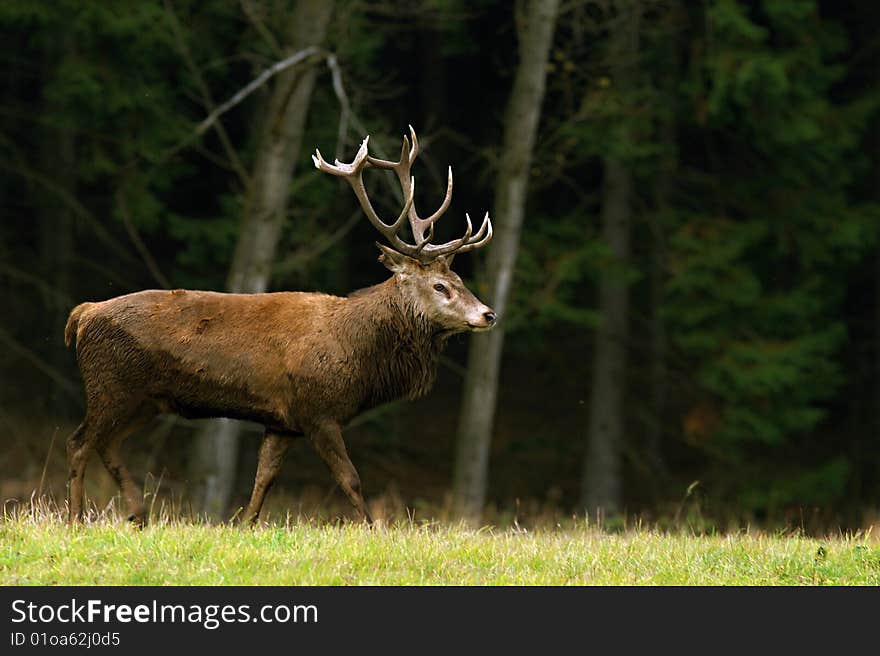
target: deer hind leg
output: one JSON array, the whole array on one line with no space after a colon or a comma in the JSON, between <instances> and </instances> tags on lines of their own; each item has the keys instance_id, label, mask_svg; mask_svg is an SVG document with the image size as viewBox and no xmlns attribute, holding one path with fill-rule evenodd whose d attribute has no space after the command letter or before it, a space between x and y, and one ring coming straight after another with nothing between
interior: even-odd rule
<instances>
[{"instance_id":1,"label":"deer hind leg","mask_svg":"<svg viewBox=\"0 0 880 656\"><path fill-rule=\"evenodd\" d=\"M362 495L359 475L348 456L339 425L334 422L326 422L309 431L308 435L316 451L328 466L333 476L353 505L368 524L372 524L372 518Z\"/></svg>"},{"instance_id":2,"label":"deer hind leg","mask_svg":"<svg viewBox=\"0 0 880 656\"><path fill-rule=\"evenodd\" d=\"M92 438L94 433L89 429L88 417L67 440L67 453L69 469L68 484L68 500L69 524L81 523L83 518L83 481L86 468L93 444Z\"/></svg>"},{"instance_id":3,"label":"deer hind leg","mask_svg":"<svg viewBox=\"0 0 880 656\"><path fill-rule=\"evenodd\" d=\"M115 408L111 411L95 413L90 411L85 420L77 430L68 438L67 447L69 470L68 501L69 511L69 520L71 524L81 522L83 515L84 477L87 464L93 448L98 451L105 465L121 487L127 476L129 484L127 488L136 490L131 478L114 449L136 425L136 411L130 408L120 409ZM108 452L114 465L122 465L118 471L120 478L110 469L107 457Z\"/></svg>"},{"instance_id":4,"label":"deer hind leg","mask_svg":"<svg viewBox=\"0 0 880 656\"><path fill-rule=\"evenodd\" d=\"M263 438L259 453L258 463L254 486L250 501L244 516L243 522L247 525L256 525L266 494L272 486L282 466L284 457L294 437L288 434L279 433L267 430Z\"/></svg>"},{"instance_id":5,"label":"deer hind leg","mask_svg":"<svg viewBox=\"0 0 880 656\"><path fill-rule=\"evenodd\" d=\"M146 526L147 520L141 487L137 485L133 477L121 458L120 449L123 442L130 434L147 423L156 413L144 409L137 415L128 420L125 424L112 433L105 435L103 439L98 441L96 448L105 467L120 489L128 507L129 515L127 519L139 528Z\"/></svg>"}]
</instances>

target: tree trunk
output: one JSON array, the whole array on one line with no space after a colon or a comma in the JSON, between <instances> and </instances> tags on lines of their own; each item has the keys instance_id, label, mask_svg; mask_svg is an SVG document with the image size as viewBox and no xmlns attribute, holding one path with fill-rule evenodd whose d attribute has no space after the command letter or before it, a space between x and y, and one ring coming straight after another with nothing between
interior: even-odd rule
<instances>
[{"instance_id":1,"label":"tree trunk","mask_svg":"<svg viewBox=\"0 0 880 656\"><path fill-rule=\"evenodd\" d=\"M486 277L490 290L487 300L502 320L492 332L474 335L471 339L462 410L458 430L453 482L454 512L465 519L477 521L484 505L487 487L489 451L496 405L500 362L504 337L504 319L513 278L526 202L530 166L545 89L547 61L558 11L558 0L530 0L518 6L519 62L505 117L505 125L495 199L496 235L488 254Z\"/></svg>"},{"instance_id":2,"label":"tree trunk","mask_svg":"<svg viewBox=\"0 0 880 656\"><path fill-rule=\"evenodd\" d=\"M597 510L607 516L615 515L620 509L621 486L620 479L620 446L624 432L623 403L626 377L629 297L628 286L618 271L603 272L599 286L599 306L601 321L596 333L588 434L588 446L583 478L582 503L590 514ZM615 261L614 269L628 262L629 254L632 182L630 173L624 165L615 159L606 159L602 217L603 239L609 247Z\"/></svg>"},{"instance_id":3,"label":"tree trunk","mask_svg":"<svg viewBox=\"0 0 880 656\"><path fill-rule=\"evenodd\" d=\"M245 204L244 214L227 283L228 292L261 293L268 289L278 242L287 212L290 184L300 152L303 132L316 76L314 65L291 69L279 75L273 87L266 116L257 122L262 132ZM223 516L231 498L237 469L240 425L229 418L209 421L197 437L192 472L198 488L194 497L202 511L213 517ZM323 42L334 4L325 0L299 0L288 30L290 35L289 50L293 52Z\"/></svg>"},{"instance_id":4,"label":"tree trunk","mask_svg":"<svg viewBox=\"0 0 880 656\"><path fill-rule=\"evenodd\" d=\"M662 225L657 227L657 233L652 245L650 279L651 308L650 325L650 410L647 429L646 458L654 474L663 477L667 473L662 454L663 424L667 399L667 340L666 327L662 314L664 299L666 268L664 239L660 232Z\"/></svg>"},{"instance_id":5,"label":"tree trunk","mask_svg":"<svg viewBox=\"0 0 880 656\"><path fill-rule=\"evenodd\" d=\"M663 456L664 417L667 405L668 371L668 337L663 315L667 270L666 233L670 228L669 216L673 212L671 198L675 183L679 176L678 165L676 122L681 74L678 63L680 43L670 29L658 56L665 58L665 77L661 83L658 101L665 107L659 132L661 141L668 150L668 154L659 163L655 197L654 220L652 225L653 241L651 246L650 279L651 312L650 321L650 400L646 446L646 459L657 482L655 488L669 475ZM676 24L676 17L682 9L678 0L671 0L667 5L667 21Z\"/></svg>"},{"instance_id":6,"label":"tree trunk","mask_svg":"<svg viewBox=\"0 0 880 656\"><path fill-rule=\"evenodd\" d=\"M880 248L878 248L874 257L875 296L874 343L875 352L874 357L874 397L875 401L874 406L874 439L880 441L880 412L876 412L876 408L880 408ZM875 182L873 187L875 195L880 201L880 162L875 161L874 168L874 176ZM880 119L875 119L874 134L872 140L880 148Z\"/></svg>"},{"instance_id":7,"label":"tree trunk","mask_svg":"<svg viewBox=\"0 0 880 656\"><path fill-rule=\"evenodd\" d=\"M628 332L629 328L629 285L620 273L629 263L633 186L632 175L628 167L618 156L610 155L604 159L603 205L601 216L603 239L609 248L613 260L601 275L599 286L599 308L601 319L596 331L586 455L583 471L581 498L582 504L588 514L609 517L618 514L621 508L621 447L625 432L624 403L626 385ZM629 93L633 87L635 63L637 59L640 10L638 3L627 3L612 27L610 54L612 78L619 94ZM620 143L623 147L632 137L625 123L620 132Z\"/></svg>"},{"instance_id":8,"label":"tree trunk","mask_svg":"<svg viewBox=\"0 0 880 656\"><path fill-rule=\"evenodd\" d=\"M875 253L875 316L874 321L875 333L874 344L875 350L874 363L875 367L874 386L875 409L880 407L880 248ZM880 413L875 411L874 415L875 427L875 439L880 440Z\"/></svg>"}]
</instances>

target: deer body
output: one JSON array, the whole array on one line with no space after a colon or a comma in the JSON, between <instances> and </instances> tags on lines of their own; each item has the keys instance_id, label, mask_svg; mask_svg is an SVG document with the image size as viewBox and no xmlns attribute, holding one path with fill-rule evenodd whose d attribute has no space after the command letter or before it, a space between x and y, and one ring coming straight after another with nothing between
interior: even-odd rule
<instances>
[{"instance_id":1,"label":"deer body","mask_svg":"<svg viewBox=\"0 0 880 656\"><path fill-rule=\"evenodd\" d=\"M362 411L396 398L417 398L429 390L435 374L436 357L446 338L438 329L412 315L402 303L394 279L346 298L313 293L230 294L187 290L139 292L101 302L83 304L74 310L71 329L77 334L79 364L88 387L93 378L110 377L128 390L132 403L152 404L159 410L191 418L224 416L258 422L277 430L300 434L316 415L331 416L343 424Z\"/></svg>"},{"instance_id":2,"label":"deer body","mask_svg":"<svg viewBox=\"0 0 880 656\"><path fill-rule=\"evenodd\" d=\"M119 485L130 508L132 521L146 523L142 494L121 459L119 449L127 435L163 411L190 417L225 417L250 420L265 425L253 493L244 518L255 523L292 438L306 435L356 509L370 522L370 516L360 490L360 481L342 440L342 427L357 414L392 399L414 399L428 392L436 374L436 360L448 337L454 333L490 329L496 315L473 295L449 267L453 254L484 244L492 236L489 219L472 239L470 221L464 238L441 246L429 245L430 236L418 237L416 246L389 237L396 249L380 245L380 261L395 274L383 283L340 297L317 293L292 292L237 294L183 290L147 290L95 303L82 303L72 310L65 332L66 344L76 343L77 359L86 388L87 417L68 441L70 521L81 520L84 470L93 449ZM406 138L400 164L369 159L377 168L405 167L409 185L403 215L392 227L381 222L369 206L359 173L367 164L366 140L351 171L330 167L334 174L350 177L361 204L379 231L397 230L402 219L410 216L414 234L430 229L442 211L422 222L412 207L412 183L407 174L418 144L413 133L414 148L411 157Z\"/></svg>"}]
</instances>

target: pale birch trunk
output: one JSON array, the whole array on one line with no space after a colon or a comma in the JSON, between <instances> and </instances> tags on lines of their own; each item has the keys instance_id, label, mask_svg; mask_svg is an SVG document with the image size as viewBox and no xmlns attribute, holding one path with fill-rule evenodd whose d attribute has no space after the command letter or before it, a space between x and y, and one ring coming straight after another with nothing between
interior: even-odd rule
<instances>
[{"instance_id":1,"label":"pale birch trunk","mask_svg":"<svg viewBox=\"0 0 880 656\"><path fill-rule=\"evenodd\" d=\"M477 522L484 505L488 481L488 460L496 405L501 356L504 338L504 322L518 251L527 195L530 166L545 89L547 64L558 10L558 0L529 0L518 6L519 63L505 116L504 131L493 212L495 236L489 250L485 276L491 291L486 299L500 317L499 325L492 331L471 337L467 372L455 454L453 492L454 513L468 520Z\"/></svg>"},{"instance_id":2,"label":"pale birch trunk","mask_svg":"<svg viewBox=\"0 0 880 656\"><path fill-rule=\"evenodd\" d=\"M288 207L289 191L295 168L300 159L302 137L316 76L315 66L304 65L286 71L279 75L273 85L266 115L256 120L261 136L246 200L243 219L227 284L228 292L261 293L268 289L271 277L271 270ZM215 518L223 516L229 504L234 487L238 460L240 424L230 419L217 419L207 423L196 439L192 472L197 488L194 498L200 510ZM325 0L299 0L290 23L288 50L292 52L323 43L334 4Z\"/></svg>"}]
</instances>

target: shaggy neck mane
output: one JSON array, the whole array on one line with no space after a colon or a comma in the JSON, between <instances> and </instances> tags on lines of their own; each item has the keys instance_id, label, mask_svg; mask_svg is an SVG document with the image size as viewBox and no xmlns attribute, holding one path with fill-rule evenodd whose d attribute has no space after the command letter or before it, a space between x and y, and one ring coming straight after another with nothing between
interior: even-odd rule
<instances>
[{"instance_id":1,"label":"shaggy neck mane","mask_svg":"<svg viewBox=\"0 0 880 656\"><path fill-rule=\"evenodd\" d=\"M402 292L397 277L392 277L386 282L351 293L339 320L338 328L350 333L354 343L359 344L363 351L358 359L362 367L362 379L364 386L364 407L370 407L399 398L414 399L427 393L433 384L436 374L437 358L449 336L441 331L413 306Z\"/></svg>"}]
</instances>

